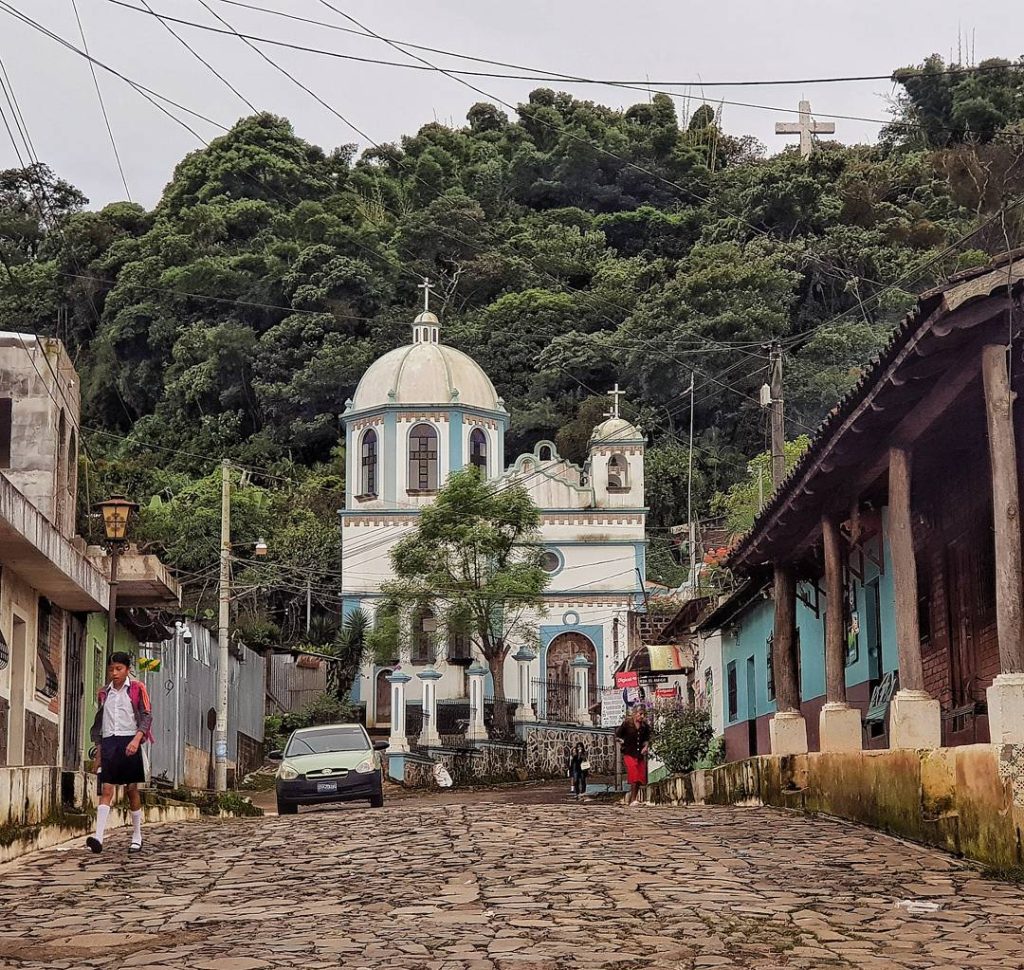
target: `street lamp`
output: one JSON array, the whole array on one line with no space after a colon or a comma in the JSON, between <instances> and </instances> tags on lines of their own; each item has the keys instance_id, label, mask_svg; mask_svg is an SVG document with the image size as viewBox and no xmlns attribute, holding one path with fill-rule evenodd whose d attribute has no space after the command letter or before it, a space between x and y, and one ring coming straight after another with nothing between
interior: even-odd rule
<instances>
[{"instance_id":1,"label":"street lamp","mask_svg":"<svg viewBox=\"0 0 1024 970\"><path fill-rule=\"evenodd\" d=\"M129 522L138 505L119 495L115 495L105 501L96 504L103 517L104 530L110 553L110 568L108 605L107 660L114 651L117 600L118 566L119 556L125 544Z\"/></svg>"}]
</instances>

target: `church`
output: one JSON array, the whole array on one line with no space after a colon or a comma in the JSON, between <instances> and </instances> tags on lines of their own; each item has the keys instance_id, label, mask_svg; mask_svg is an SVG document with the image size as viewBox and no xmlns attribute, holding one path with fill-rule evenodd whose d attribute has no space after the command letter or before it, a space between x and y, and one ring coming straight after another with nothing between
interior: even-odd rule
<instances>
[{"instance_id":1,"label":"church","mask_svg":"<svg viewBox=\"0 0 1024 970\"><path fill-rule=\"evenodd\" d=\"M541 512L542 567L550 574L544 613L537 616L536 656L528 664L531 711L520 706L520 716L551 720L569 720L570 663L580 655L589 662L588 701L596 704L599 688L613 685L613 672L629 651L629 615L643 603L645 571L644 435L619 415L620 390L614 388L610 416L592 431L587 461L582 468L561 457L552 441L539 441L531 451L508 461L504 449L510 416L489 377L469 355L442 343L438 318L429 309L429 283L424 281L424 308L412 323L411 342L386 353L366 370L344 412L346 455L346 497L341 516L343 615L360 608L372 618L379 603L381 585L392 578L391 549L415 525L421 508L429 504L449 474L471 463L499 487L514 483L524 486ZM469 637L445 631L441 621L427 609L413 616L399 665L409 677L407 700L421 701L424 680L416 675L432 668L440 676L429 675L439 701L468 697L467 667L481 659ZM390 667L366 660L353 689L353 700L364 703L368 727L387 727L391 717ZM514 647L505 663L506 697L521 701L522 682Z\"/></svg>"}]
</instances>

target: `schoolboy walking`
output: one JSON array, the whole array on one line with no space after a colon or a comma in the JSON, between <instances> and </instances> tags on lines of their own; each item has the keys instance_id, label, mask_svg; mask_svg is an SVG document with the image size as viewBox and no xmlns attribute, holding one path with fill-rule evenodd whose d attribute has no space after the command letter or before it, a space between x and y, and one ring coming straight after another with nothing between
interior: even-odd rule
<instances>
[{"instance_id":1,"label":"schoolboy walking","mask_svg":"<svg viewBox=\"0 0 1024 970\"><path fill-rule=\"evenodd\" d=\"M127 653L117 651L111 655L108 666L108 682L99 693L99 706L91 730L91 740L96 746L101 786L95 833L85 841L93 853L102 852L105 830L117 785L125 785L131 813L132 831L129 853L137 853L142 849L142 804L138 784L145 782L145 768L141 746L144 741L152 741L152 717L150 700L144 684L130 675L131 659Z\"/></svg>"}]
</instances>

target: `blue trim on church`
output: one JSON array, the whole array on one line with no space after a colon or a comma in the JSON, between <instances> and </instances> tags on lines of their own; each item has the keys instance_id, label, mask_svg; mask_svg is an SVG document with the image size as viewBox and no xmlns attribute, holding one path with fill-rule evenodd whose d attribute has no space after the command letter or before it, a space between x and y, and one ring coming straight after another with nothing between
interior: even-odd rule
<instances>
[{"instance_id":1,"label":"blue trim on church","mask_svg":"<svg viewBox=\"0 0 1024 970\"><path fill-rule=\"evenodd\" d=\"M456 410L449 412L449 474L461 469L464 463L463 450L463 412Z\"/></svg>"},{"instance_id":2,"label":"blue trim on church","mask_svg":"<svg viewBox=\"0 0 1024 970\"><path fill-rule=\"evenodd\" d=\"M595 679L599 691L604 685L604 626L578 623L572 625L564 624L556 625L540 625L539 630L540 644L539 667L542 678L546 676L548 650L553 640L562 633L581 634L589 639L595 648L596 660L596 669L592 670L590 676ZM546 700L544 692L540 691L537 699L541 718L543 719Z\"/></svg>"}]
</instances>

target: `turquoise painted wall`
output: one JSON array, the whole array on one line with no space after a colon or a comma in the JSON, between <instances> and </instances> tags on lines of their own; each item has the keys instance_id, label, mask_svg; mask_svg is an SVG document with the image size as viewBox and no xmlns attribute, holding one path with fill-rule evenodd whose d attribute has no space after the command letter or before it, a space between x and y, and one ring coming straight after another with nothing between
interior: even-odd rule
<instances>
[{"instance_id":1,"label":"turquoise painted wall","mask_svg":"<svg viewBox=\"0 0 1024 970\"><path fill-rule=\"evenodd\" d=\"M775 712L775 701L767 696L767 642L774 626L774 605L770 599L758 598L732 621L733 635L723 636L723 684L722 699L724 724L733 724ZM879 605L882 674L897 669L894 592L890 550L886 540L883 550L883 571L865 557L864 581L855 583L856 605L859 629L856 657L846 668L847 689L870 681L868 586L877 580ZM827 598L822 595L819 617L799 599L797 603L797 625L800 633L801 697L805 701L824 696L825 690L824 659L824 624L828 606ZM728 664L736 663L737 695L737 716L731 720L728 715ZM748 702L748 660L754 657L753 711ZM888 516L883 512L883 535L888 536ZM800 588L806 594L812 593L809 584L801 584Z\"/></svg>"}]
</instances>

